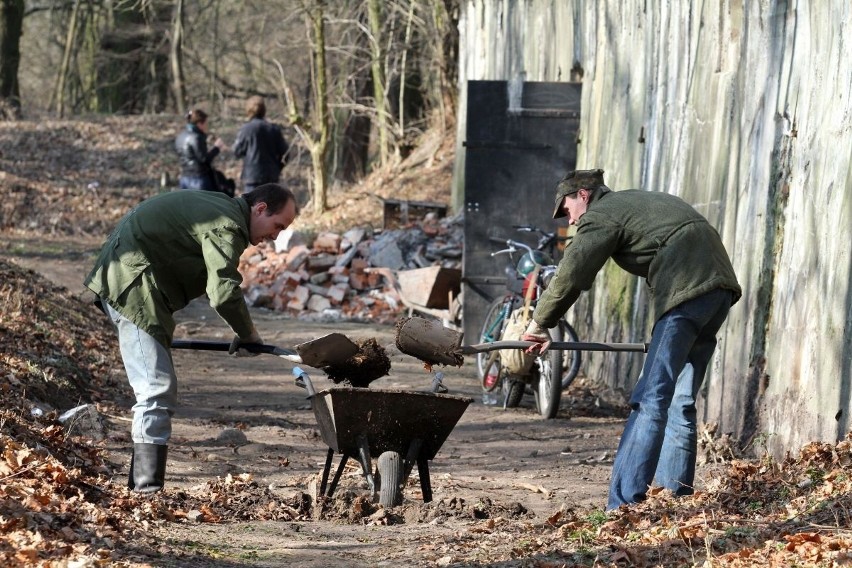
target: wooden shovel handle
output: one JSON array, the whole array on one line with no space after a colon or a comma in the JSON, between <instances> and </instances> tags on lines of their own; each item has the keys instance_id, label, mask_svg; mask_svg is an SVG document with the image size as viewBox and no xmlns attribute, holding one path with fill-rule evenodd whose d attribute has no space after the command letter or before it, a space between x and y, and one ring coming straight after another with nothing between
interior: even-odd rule
<instances>
[{"instance_id":1,"label":"wooden shovel handle","mask_svg":"<svg viewBox=\"0 0 852 568\"><path fill-rule=\"evenodd\" d=\"M552 342L548 349L568 351L599 351L622 352L640 352L647 353L648 348L648 344L642 343L599 343L577 342ZM528 341L497 341L495 342L461 346L462 354L472 354L497 350L502 349L525 349L536 344L536 342Z\"/></svg>"},{"instance_id":2,"label":"wooden shovel handle","mask_svg":"<svg viewBox=\"0 0 852 568\"><path fill-rule=\"evenodd\" d=\"M171 346L172 348L181 349L187 349L205 351L219 351L228 352L230 349L230 342L224 342L200 340L173 340ZM240 343L239 348L254 353L272 354L282 356L297 356L298 354L294 351L271 345L255 343Z\"/></svg>"}]
</instances>

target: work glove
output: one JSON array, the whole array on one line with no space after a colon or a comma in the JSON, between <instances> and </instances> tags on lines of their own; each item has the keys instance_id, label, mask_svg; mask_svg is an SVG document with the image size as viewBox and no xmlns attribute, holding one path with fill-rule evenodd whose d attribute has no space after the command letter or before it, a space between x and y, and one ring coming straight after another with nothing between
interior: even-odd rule
<instances>
[{"instance_id":1,"label":"work glove","mask_svg":"<svg viewBox=\"0 0 852 568\"><path fill-rule=\"evenodd\" d=\"M524 341L532 341L536 343L526 349L526 353L536 355L543 355L550 346L552 340L547 329L540 326L535 320L531 320L527 328L524 332L521 338Z\"/></svg>"},{"instance_id":2,"label":"work glove","mask_svg":"<svg viewBox=\"0 0 852 568\"><path fill-rule=\"evenodd\" d=\"M231 343L228 353L237 357L253 357L258 355L259 353L249 351L244 348L240 348L240 344L249 343L263 344L263 342L256 330L253 329L251 334L247 339L242 339L238 336L235 336Z\"/></svg>"}]
</instances>

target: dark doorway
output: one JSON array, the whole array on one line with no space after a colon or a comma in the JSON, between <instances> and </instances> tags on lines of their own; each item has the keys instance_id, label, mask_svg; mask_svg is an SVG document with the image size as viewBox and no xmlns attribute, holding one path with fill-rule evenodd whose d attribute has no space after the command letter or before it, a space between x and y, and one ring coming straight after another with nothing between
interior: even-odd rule
<instances>
[{"instance_id":1,"label":"dark doorway","mask_svg":"<svg viewBox=\"0 0 852 568\"><path fill-rule=\"evenodd\" d=\"M468 81L465 175L465 195L464 287L463 322L466 343L476 343L485 313L491 300L504 292L506 256L490 257L491 253L500 248L491 238L520 240L534 246L536 238L513 230L512 225L532 224L547 231L555 231L556 224L552 219L555 185L565 172L575 168L577 131L579 126L581 91L581 83L485 81Z\"/></svg>"}]
</instances>

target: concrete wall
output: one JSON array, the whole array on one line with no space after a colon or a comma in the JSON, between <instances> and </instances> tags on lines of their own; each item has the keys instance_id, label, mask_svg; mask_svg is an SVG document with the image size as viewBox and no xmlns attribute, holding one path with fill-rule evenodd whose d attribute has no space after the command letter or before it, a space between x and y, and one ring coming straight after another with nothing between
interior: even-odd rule
<instances>
[{"instance_id":1,"label":"concrete wall","mask_svg":"<svg viewBox=\"0 0 852 568\"><path fill-rule=\"evenodd\" d=\"M841 439L849 429L852 370L852 105L852 5L846 0L815 2L752 1L540 0L467 0L462 2L460 84L462 106L466 79L508 79L523 76L528 81L583 80L583 105L577 167L606 169L606 182L615 189L638 187L677 194L692 204L720 230L745 293L720 334L720 343L704 389L701 416L747 441L757 436L776 455L809 441ZM568 314L588 340L639 341L649 338L644 281L625 276L614 264L600 274L594 288ZM639 357L590 354L584 369L593 378L628 393L642 365ZM463 140L465 109L461 106L458 142ZM457 172L464 172L461 152Z\"/></svg>"}]
</instances>

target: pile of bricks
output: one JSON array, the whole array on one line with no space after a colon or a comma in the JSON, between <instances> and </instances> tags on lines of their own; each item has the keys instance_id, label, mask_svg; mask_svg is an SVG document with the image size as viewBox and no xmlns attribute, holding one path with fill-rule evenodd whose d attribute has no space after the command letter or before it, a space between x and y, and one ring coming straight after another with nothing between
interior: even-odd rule
<instances>
[{"instance_id":1,"label":"pile of bricks","mask_svg":"<svg viewBox=\"0 0 852 568\"><path fill-rule=\"evenodd\" d=\"M354 228L343 233L321 232L311 239L297 232L283 231L276 242L248 248L241 259L240 270L244 277L243 290L249 305L286 313L304 319L371 321L382 323L394 322L404 309L394 284L380 273L371 271L373 267L387 268L393 271L436 265L457 268L461 265L463 230L461 217L440 219L428 214L423 220L403 228L376 232L366 228Z\"/></svg>"}]
</instances>

